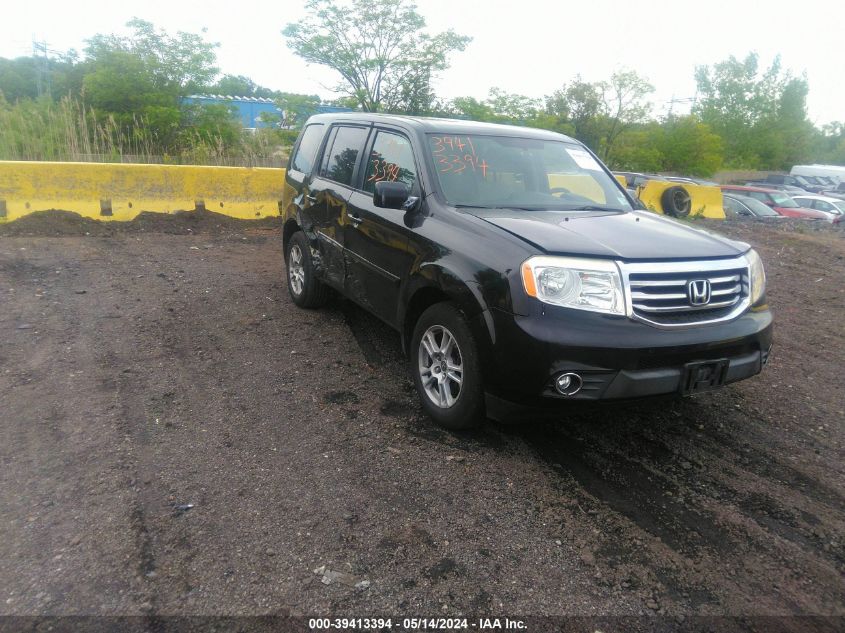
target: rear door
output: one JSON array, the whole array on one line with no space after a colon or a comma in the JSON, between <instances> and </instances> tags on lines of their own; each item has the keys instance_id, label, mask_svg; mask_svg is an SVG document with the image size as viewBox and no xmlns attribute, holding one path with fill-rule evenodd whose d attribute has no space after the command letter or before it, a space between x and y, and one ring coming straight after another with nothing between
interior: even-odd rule
<instances>
[{"instance_id":1,"label":"rear door","mask_svg":"<svg viewBox=\"0 0 845 633\"><path fill-rule=\"evenodd\" d=\"M321 159L308 189L308 196L311 203L309 217L312 231L316 234L318 250L322 260L321 277L329 284L341 290L345 287L346 265L343 253L344 239L342 222L346 215L346 205L352 191L352 184L357 175L360 160L369 132L369 127L355 125L337 124L332 127Z\"/></svg>"},{"instance_id":2,"label":"rear door","mask_svg":"<svg viewBox=\"0 0 845 633\"><path fill-rule=\"evenodd\" d=\"M360 185L350 196L347 208L348 216L344 224L344 243L347 260L347 272L346 291L347 295L391 325L396 325L399 293L401 280L406 278L414 258L408 249L409 231L406 222L409 218L403 210L378 208L372 203L375 184L380 181L403 182L409 186L412 196L419 196L418 170L409 138L400 132L386 129L375 129L367 149L367 161L363 164Z\"/></svg>"}]
</instances>

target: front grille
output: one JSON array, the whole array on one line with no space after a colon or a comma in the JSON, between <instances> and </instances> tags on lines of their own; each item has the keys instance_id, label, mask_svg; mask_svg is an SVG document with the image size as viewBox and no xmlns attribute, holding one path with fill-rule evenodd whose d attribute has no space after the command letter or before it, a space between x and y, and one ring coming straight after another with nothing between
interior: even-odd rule
<instances>
[{"instance_id":1,"label":"front grille","mask_svg":"<svg viewBox=\"0 0 845 633\"><path fill-rule=\"evenodd\" d=\"M676 266L671 263L650 264L629 264L624 266L631 316L636 319L664 327L679 327L725 320L736 316L747 307L749 294L749 272L744 260L709 262L679 262ZM691 281L709 281L710 290L709 301L702 305L693 305L688 288Z\"/></svg>"}]
</instances>

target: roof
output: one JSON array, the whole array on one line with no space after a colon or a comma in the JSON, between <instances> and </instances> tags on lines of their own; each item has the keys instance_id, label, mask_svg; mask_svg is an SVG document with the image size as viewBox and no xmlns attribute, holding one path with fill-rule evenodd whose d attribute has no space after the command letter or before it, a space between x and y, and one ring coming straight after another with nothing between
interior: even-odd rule
<instances>
[{"instance_id":1,"label":"roof","mask_svg":"<svg viewBox=\"0 0 845 633\"><path fill-rule=\"evenodd\" d=\"M311 117L308 122L330 122L343 121L365 123L388 123L412 128L424 133L471 134L479 134L528 138L535 138L541 140L549 140L579 142L562 134L542 129L455 119L355 112L320 114Z\"/></svg>"},{"instance_id":2,"label":"roof","mask_svg":"<svg viewBox=\"0 0 845 633\"><path fill-rule=\"evenodd\" d=\"M188 98L193 99L220 100L225 100L249 102L266 103L270 104L274 103L274 100L269 98L244 96L220 95L196 94L198 95L189 95Z\"/></svg>"},{"instance_id":3,"label":"roof","mask_svg":"<svg viewBox=\"0 0 845 633\"><path fill-rule=\"evenodd\" d=\"M806 194L801 193L795 195L791 197L795 198L799 198L815 200L821 200L826 202L835 203L840 203L844 201L840 198L836 198L834 197L815 194L810 193Z\"/></svg>"},{"instance_id":4,"label":"roof","mask_svg":"<svg viewBox=\"0 0 845 633\"><path fill-rule=\"evenodd\" d=\"M722 190L728 189L729 190L752 191L756 191L770 193L777 193L784 194L784 190L762 187L758 187L735 185L719 185Z\"/></svg>"}]
</instances>

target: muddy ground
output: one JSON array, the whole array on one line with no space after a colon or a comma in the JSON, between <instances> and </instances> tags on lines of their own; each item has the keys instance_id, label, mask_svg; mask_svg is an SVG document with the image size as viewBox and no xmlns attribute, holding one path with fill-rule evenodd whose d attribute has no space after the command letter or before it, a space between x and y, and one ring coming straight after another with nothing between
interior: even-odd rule
<instances>
[{"instance_id":1,"label":"muddy ground","mask_svg":"<svg viewBox=\"0 0 845 633\"><path fill-rule=\"evenodd\" d=\"M845 624L845 387L845 242L842 231L735 222L707 225L756 245L766 262L777 336L773 355L762 375L718 392L687 399L573 411L559 423L489 424L476 434L456 435L436 429L421 413L394 332L341 299L316 312L296 309L286 293L278 227L201 215L136 221L121 228L54 213L0 226L0 615L139 615L142 626L170 615L439 616L585 616L611 619L583 621L583 630L645 630L659 623L668 630L727 622L702 616L731 616L734 630L835 630ZM828 616L818 619L755 616Z\"/></svg>"}]
</instances>

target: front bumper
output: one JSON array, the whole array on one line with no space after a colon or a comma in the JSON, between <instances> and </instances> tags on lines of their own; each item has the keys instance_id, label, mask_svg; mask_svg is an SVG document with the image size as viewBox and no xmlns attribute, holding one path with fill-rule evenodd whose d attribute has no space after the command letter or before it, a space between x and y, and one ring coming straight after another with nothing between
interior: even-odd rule
<instances>
[{"instance_id":1,"label":"front bumper","mask_svg":"<svg viewBox=\"0 0 845 633\"><path fill-rule=\"evenodd\" d=\"M547 306L539 313L525 318L495 309L491 310L494 341L484 375L490 398L522 405L558 408L566 401L618 400L681 393L686 369L689 363L727 359L723 384L748 378L760 372L767 359L772 340L772 317L768 309L752 310L729 322L678 330L663 330L627 318ZM564 372L577 372L584 380L583 388L573 396L561 396L554 388L554 378Z\"/></svg>"}]
</instances>

